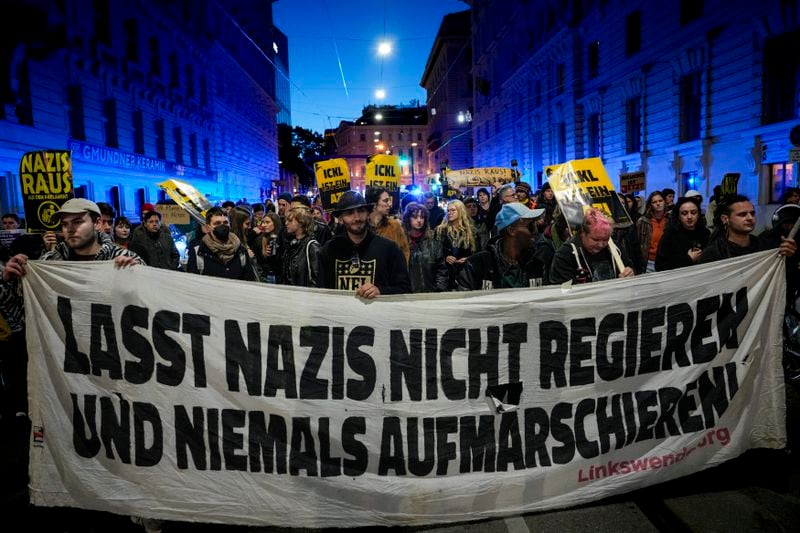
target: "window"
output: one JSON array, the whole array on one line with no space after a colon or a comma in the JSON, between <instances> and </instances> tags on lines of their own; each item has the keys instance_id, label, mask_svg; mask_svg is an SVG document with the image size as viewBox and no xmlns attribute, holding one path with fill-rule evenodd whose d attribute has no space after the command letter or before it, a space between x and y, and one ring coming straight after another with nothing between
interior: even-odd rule
<instances>
[{"instance_id":1,"label":"window","mask_svg":"<svg viewBox=\"0 0 800 533\"><path fill-rule=\"evenodd\" d=\"M588 118L588 157L600 157L600 122L599 113L591 113Z\"/></svg>"},{"instance_id":2,"label":"window","mask_svg":"<svg viewBox=\"0 0 800 533\"><path fill-rule=\"evenodd\" d=\"M158 38L154 36L149 38L148 42L149 52L149 58L150 74L157 76L161 74L161 67L160 46Z\"/></svg>"},{"instance_id":3,"label":"window","mask_svg":"<svg viewBox=\"0 0 800 533\"><path fill-rule=\"evenodd\" d=\"M422 158L423 156L423 152L422 148L418 148L417 151L417 156L418 158Z\"/></svg>"},{"instance_id":4,"label":"window","mask_svg":"<svg viewBox=\"0 0 800 533\"><path fill-rule=\"evenodd\" d=\"M587 73L589 79L593 79L597 77L599 73L599 65L600 41L595 41L589 44L587 54L588 69Z\"/></svg>"},{"instance_id":5,"label":"window","mask_svg":"<svg viewBox=\"0 0 800 533\"><path fill-rule=\"evenodd\" d=\"M16 72L17 92L16 90L15 113L20 125L33 126L33 111L30 86L30 77L28 59L22 61L17 65Z\"/></svg>"},{"instance_id":6,"label":"window","mask_svg":"<svg viewBox=\"0 0 800 533\"><path fill-rule=\"evenodd\" d=\"M70 85L67 89L67 98L68 116L70 135L72 139L81 140L85 140L84 114L83 109L82 89L80 85Z\"/></svg>"},{"instance_id":7,"label":"window","mask_svg":"<svg viewBox=\"0 0 800 533\"><path fill-rule=\"evenodd\" d=\"M556 88L556 94L559 95L564 93L565 87L565 83L566 69L565 64L561 63L556 66L555 76Z\"/></svg>"},{"instance_id":8,"label":"window","mask_svg":"<svg viewBox=\"0 0 800 533\"><path fill-rule=\"evenodd\" d=\"M366 140L366 134L362 133L360 135L360 140L361 142L365 142Z\"/></svg>"},{"instance_id":9,"label":"window","mask_svg":"<svg viewBox=\"0 0 800 533\"><path fill-rule=\"evenodd\" d=\"M137 27L137 21L134 19L126 19L124 23L125 44L126 56L127 59L132 62L139 62L139 47Z\"/></svg>"},{"instance_id":10,"label":"window","mask_svg":"<svg viewBox=\"0 0 800 533\"><path fill-rule=\"evenodd\" d=\"M103 103L103 128L105 145L114 148L119 148L117 126L116 103L115 99L106 99Z\"/></svg>"},{"instance_id":11,"label":"window","mask_svg":"<svg viewBox=\"0 0 800 533\"><path fill-rule=\"evenodd\" d=\"M111 30L110 19L109 0L93 0L95 31L95 36L98 42L111 46Z\"/></svg>"},{"instance_id":12,"label":"window","mask_svg":"<svg viewBox=\"0 0 800 533\"><path fill-rule=\"evenodd\" d=\"M563 121L557 124L557 128L558 144L557 148L558 152L558 163L563 163L567 161L567 155L566 145L567 141L566 134L566 125Z\"/></svg>"},{"instance_id":13,"label":"window","mask_svg":"<svg viewBox=\"0 0 800 533\"><path fill-rule=\"evenodd\" d=\"M417 141L422 141L422 133L419 133L418 131L417 136Z\"/></svg>"},{"instance_id":14,"label":"window","mask_svg":"<svg viewBox=\"0 0 800 533\"><path fill-rule=\"evenodd\" d=\"M184 164L183 155L182 134L181 127L175 127L173 130L174 146L175 162L179 164Z\"/></svg>"},{"instance_id":15,"label":"window","mask_svg":"<svg viewBox=\"0 0 800 533\"><path fill-rule=\"evenodd\" d=\"M210 161L211 163L210 145L208 139L203 139L203 150L204 168L208 171L210 171L211 167Z\"/></svg>"},{"instance_id":16,"label":"window","mask_svg":"<svg viewBox=\"0 0 800 533\"><path fill-rule=\"evenodd\" d=\"M199 90L200 106L207 106L208 96L207 81L205 76L201 75L199 78Z\"/></svg>"},{"instance_id":17,"label":"window","mask_svg":"<svg viewBox=\"0 0 800 533\"><path fill-rule=\"evenodd\" d=\"M169 55L170 81L170 87L176 89L180 87L180 75L177 54L174 52Z\"/></svg>"},{"instance_id":18,"label":"window","mask_svg":"<svg viewBox=\"0 0 800 533\"><path fill-rule=\"evenodd\" d=\"M698 171L692 171L690 172L685 172L681 173L681 184L680 195L686 191L699 188Z\"/></svg>"},{"instance_id":19,"label":"window","mask_svg":"<svg viewBox=\"0 0 800 533\"><path fill-rule=\"evenodd\" d=\"M680 24L684 25L701 17L703 13L703 0L680 0Z\"/></svg>"},{"instance_id":20,"label":"window","mask_svg":"<svg viewBox=\"0 0 800 533\"><path fill-rule=\"evenodd\" d=\"M701 73L698 71L693 73L682 76L680 80L680 105L679 109L680 121L679 142L686 142L699 139L701 135Z\"/></svg>"},{"instance_id":21,"label":"window","mask_svg":"<svg viewBox=\"0 0 800 533\"><path fill-rule=\"evenodd\" d=\"M630 56L638 52L641 48L641 15L639 11L637 11L630 14L626 17L625 25L626 31L625 35L626 51L626 55Z\"/></svg>"},{"instance_id":22,"label":"window","mask_svg":"<svg viewBox=\"0 0 800 533\"><path fill-rule=\"evenodd\" d=\"M164 119L159 119L154 122L154 127L156 139L157 158L162 159L166 159L166 149L165 128Z\"/></svg>"},{"instance_id":23,"label":"window","mask_svg":"<svg viewBox=\"0 0 800 533\"><path fill-rule=\"evenodd\" d=\"M134 152L138 154L145 154L144 143L144 135L143 114L141 110L134 110L132 117L134 149Z\"/></svg>"},{"instance_id":24,"label":"window","mask_svg":"<svg viewBox=\"0 0 800 533\"><path fill-rule=\"evenodd\" d=\"M189 138L190 148L190 159L192 167L198 167L198 155L197 136L195 133L191 133Z\"/></svg>"},{"instance_id":25,"label":"window","mask_svg":"<svg viewBox=\"0 0 800 533\"><path fill-rule=\"evenodd\" d=\"M542 84L541 80L537 80L535 83L534 93L534 97L535 107L540 107L542 104Z\"/></svg>"},{"instance_id":26,"label":"window","mask_svg":"<svg viewBox=\"0 0 800 533\"><path fill-rule=\"evenodd\" d=\"M767 165L767 169L770 177L770 194L769 203L778 203L782 202L786 188L791 187L798 187L796 178L793 174L793 167L791 163L777 163Z\"/></svg>"},{"instance_id":27,"label":"window","mask_svg":"<svg viewBox=\"0 0 800 533\"><path fill-rule=\"evenodd\" d=\"M185 76L186 90L186 94L188 98L194 98L195 94L194 87L194 82L193 65L187 63L185 66Z\"/></svg>"},{"instance_id":28,"label":"window","mask_svg":"<svg viewBox=\"0 0 800 533\"><path fill-rule=\"evenodd\" d=\"M798 109L798 85L800 78L800 30L768 40L765 44L763 67L762 124L769 124L791 120L800 116Z\"/></svg>"},{"instance_id":29,"label":"window","mask_svg":"<svg viewBox=\"0 0 800 533\"><path fill-rule=\"evenodd\" d=\"M641 148L641 97L637 96L626 100L626 154L640 152Z\"/></svg>"}]
</instances>

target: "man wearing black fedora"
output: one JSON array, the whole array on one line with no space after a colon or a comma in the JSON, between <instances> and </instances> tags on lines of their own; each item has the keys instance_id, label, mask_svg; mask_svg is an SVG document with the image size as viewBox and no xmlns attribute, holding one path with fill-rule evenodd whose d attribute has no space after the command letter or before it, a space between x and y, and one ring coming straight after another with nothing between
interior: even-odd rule
<instances>
[{"instance_id":1,"label":"man wearing black fedora","mask_svg":"<svg viewBox=\"0 0 800 533\"><path fill-rule=\"evenodd\" d=\"M345 230L321 247L319 254L319 287L355 291L357 296L372 299L382 294L399 294L411 292L410 280L404 255L395 243L374 233L369 227L367 218L374 205L367 203L362 195L354 191L346 191L340 198L333 213L340 221Z\"/></svg>"}]
</instances>

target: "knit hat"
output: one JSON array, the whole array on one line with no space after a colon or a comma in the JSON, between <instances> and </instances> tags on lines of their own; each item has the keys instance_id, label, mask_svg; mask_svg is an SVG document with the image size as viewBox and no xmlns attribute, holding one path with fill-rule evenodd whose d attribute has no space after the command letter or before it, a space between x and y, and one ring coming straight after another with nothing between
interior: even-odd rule
<instances>
[{"instance_id":1,"label":"knit hat","mask_svg":"<svg viewBox=\"0 0 800 533\"><path fill-rule=\"evenodd\" d=\"M291 193L285 192L278 195L278 200L284 200L287 202L291 202L292 198L293 197Z\"/></svg>"}]
</instances>

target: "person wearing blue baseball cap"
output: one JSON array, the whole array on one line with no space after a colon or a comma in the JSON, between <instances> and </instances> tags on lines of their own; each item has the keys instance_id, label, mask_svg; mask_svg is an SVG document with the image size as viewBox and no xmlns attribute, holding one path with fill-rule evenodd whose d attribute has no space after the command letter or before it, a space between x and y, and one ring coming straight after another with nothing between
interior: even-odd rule
<instances>
[{"instance_id":1,"label":"person wearing blue baseball cap","mask_svg":"<svg viewBox=\"0 0 800 533\"><path fill-rule=\"evenodd\" d=\"M544 264L534 256L534 243L537 233L535 220L545 213L545 209L530 209L520 203L508 203L503 205L495 219L495 226L500 238L495 242L487 245L486 249L469 257L457 280L458 290L468 290L533 287L543 285L546 270Z\"/></svg>"}]
</instances>

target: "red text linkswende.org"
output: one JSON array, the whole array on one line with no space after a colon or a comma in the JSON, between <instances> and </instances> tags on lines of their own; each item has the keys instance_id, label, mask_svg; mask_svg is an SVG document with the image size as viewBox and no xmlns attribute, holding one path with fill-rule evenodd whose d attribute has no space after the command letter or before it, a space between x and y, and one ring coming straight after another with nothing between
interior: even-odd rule
<instances>
[{"instance_id":1,"label":"red text linkswende.org","mask_svg":"<svg viewBox=\"0 0 800 533\"><path fill-rule=\"evenodd\" d=\"M726 446L730 441L730 433L728 428L718 428L709 431L705 434L698 444L689 448L685 447L678 452L644 457L629 460L613 461L597 465L590 465L588 469L580 468L578 472L578 482L582 483L614 476L622 475L649 470L657 470L680 462L686 458L696 449L717 443L722 446Z\"/></svg>"}]
</instances>

